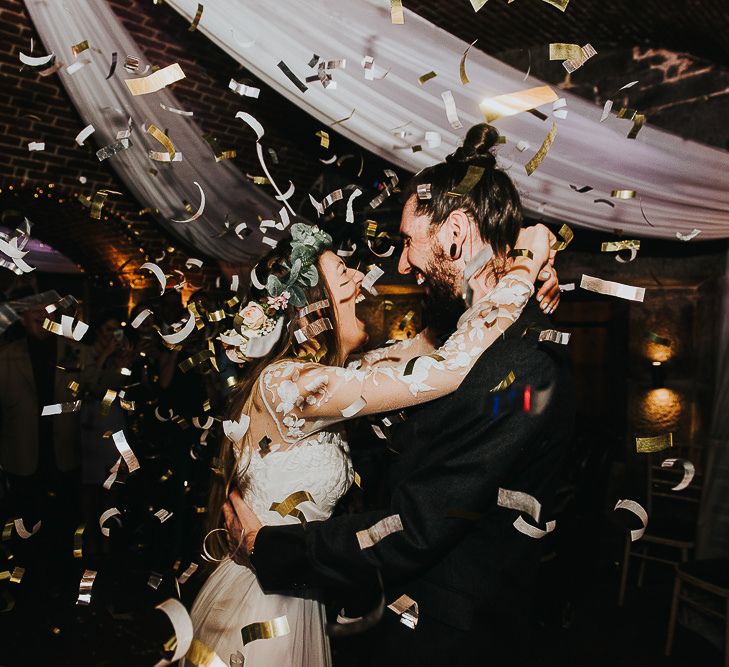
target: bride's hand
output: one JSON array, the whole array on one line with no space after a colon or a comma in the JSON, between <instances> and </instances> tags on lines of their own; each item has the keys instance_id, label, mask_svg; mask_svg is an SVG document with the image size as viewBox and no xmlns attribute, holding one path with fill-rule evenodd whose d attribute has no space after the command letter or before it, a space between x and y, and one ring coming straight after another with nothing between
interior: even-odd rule
<instances>
[{"instance_id":1,"label":"bride's hand","mask_svg":"<svg viewBox=\"0 0 729 667\"><path fill-rule=\"evenodd\" d=\"M257 516L244 501L236 489L229 496L223 507L225 522L229 535L229 543L233 551L231 558L237 562L242 550L249 556L253 551L256 536L262 525ZM240 536L240 541L235 544L233 536Z\"/></svg>"}]
</instances>

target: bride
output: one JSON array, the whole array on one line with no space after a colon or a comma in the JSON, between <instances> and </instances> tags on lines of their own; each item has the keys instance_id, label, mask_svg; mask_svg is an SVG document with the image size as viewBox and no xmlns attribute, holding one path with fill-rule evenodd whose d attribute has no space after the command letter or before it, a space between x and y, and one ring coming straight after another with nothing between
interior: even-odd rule
<instances>
[{"instance_id":1,"label":"bride","mask_svg":"<svg viewBox=\"0 0 729 667\"><path fill-rule=\"evenodd\" d=\"M220 562L201 590L191 612L196 639L227 661L252 667L318 667L331 664L324 606L312 597L264 594L252 570L231 560L229 543L238 539L220 527L223 503L235 484L263 525L326 520L355 477L341 422L354 417L400 409L437 398L455 390L479 357L518 317L534 291L533 284L549 256L549 231L540 225L521 231L517 247L530 251L516 258L493 290L462 315L457 330L437 349L424 334L369 353L345 367L345 360L368 340L365 324L355 314L364 274L350 268L330 249L331 237L317 228L298 223L291 226L291 239L282 242L253 270L251 300L235 319L235 329L220 336L231 360L247 364L247 377L231 407L232 420L224 424L230 441L222 446L220 475L214 482L209 513L213 526L204 543L204 552Z\"/></svg>"}]
</instances>

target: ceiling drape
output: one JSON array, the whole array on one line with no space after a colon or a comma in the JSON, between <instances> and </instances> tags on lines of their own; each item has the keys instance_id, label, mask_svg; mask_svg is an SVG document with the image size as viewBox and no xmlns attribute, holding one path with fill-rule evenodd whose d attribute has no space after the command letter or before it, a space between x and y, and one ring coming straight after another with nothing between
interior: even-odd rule
<instances>
[{"instance_id":1,"label":"ceiling drape","mask_svg":"<svg viewBox=\"0 0 729 667\"><path fill-rule=\"evenodd\" d=\"M95 127L93 138L98 147L114 143L118 133L127 129L129 116L134 122L130 138L131 146L108 158L109 163L141 206L160 210L156 217L163 226L204 255L233 262L249 262L266 250L261 242L264 234L273 239L282 232L272 226L261 232L257 219L272 220L282 226L279 214L282 205L244 177L228 160L217 162L194 119L171 112L160 107L180 109L170 88L133 97L123 79L140 78L123 68L126 55L139 57L139 72L151 73L144 51L131 37L105 0L23 0L46 50L66 65L57 73L81 118L80 132L87 123ZM166 130L182 157L180 161L164 163L150 159L148 151L166 152L164 146L144 130L151 125ZM195 212L202 200L196 181L207 198L203 215L190 223L172 222L190 217L183 204L186 200ZM233 227L244 220L252 231L244 240L233 233ZM91 47L74 58L70 47L86 39ZM118 52L116 73L108 79L112 52ZM70 74L68 66L85 60L89 63ZM241 131L255 140L255 133L241 121ZM230 226L229 234L218 236L225 228L226 216Z\"/></svg>"},{"instance_id":2,"label":"ceiling drape","mask_svg":"<svg viewBox=\"0 0 729 667\"><path fill-rule=\"evenodd\" d=\"M478 104L484 98L543 85L539 80L527 76L478 50L478 43L470 51L465 65L469 84L461 84L459 62L468 45L406 9L404 25L391 24L389 0L215 0L206 2L198 29L269 85L326 125L355 113L335 129L358 144L412 172L441 160L459 144L469 126L483 121ZM557 93L566 99L568 116L557 120L557 135L545 160L530 177L523 166L541 146L554 118L542 122L528 112L494 121L508 142L499 151L500 161L520 188L527 209L547 219L595 229L649 237L673 238L699 228L701 239L729 237L729 153L698 144L650 127L650 119L634 141L626 137L633 123L612 117L600 124L601 107L563 91ZM307 65L315 53L324 61L346 59L346 67L328 70L335 85L324 86L318 81L309 84L306 92L299 91L278 65L282 60L300 80L319 71ZM452 90L463 129L453 130L447 119L441 93ZM196 15L198 0L165 0L189 21ZM628 200L610 199L612 190L634 190L638 197ZM362 61L365 56L374 56L374 79L366 79ZM440 132L442 144L432 149L424 139L427 131ZM417 78L432 70L438 75L420 86ZM452 11L473 11L466 2L454 6ZM592 191L580 193L568 187L592 186ZM519 141L529 142L528 150L517 151ZM413 144L422 144L423 151L412 152ZM644 221L640 203L653 226ZM551 116L551 104L540 109ZM612 206L594 199L606 199Z\"/></svg>"}]
</instances>

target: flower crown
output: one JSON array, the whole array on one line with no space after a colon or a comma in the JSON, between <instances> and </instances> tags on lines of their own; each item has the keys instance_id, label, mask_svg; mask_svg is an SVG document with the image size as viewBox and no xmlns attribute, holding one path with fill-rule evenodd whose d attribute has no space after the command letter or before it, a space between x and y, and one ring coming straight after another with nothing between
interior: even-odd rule
<instances>
[{"instance_id":1,"label":"flower crown","mask_svg":"<svg viewBox=\"0 0 729 667\"><path fill-rule=\"evenodd\" d=\"M234 318L234 328L218 336L225 346L227 355L234 363L243 363L249 358L259 358L267 355L283 334L284 314L289 304L297 308L306 310L306 289L317 285L320 277L315 262L323 250L332 244L332 237L320 228L296 222L291 228L291 251L288 264L284 261L283 266L290 271L284 280L270 274L264 287L257 279L254 268L251 274L253 285L267 292L268 296L260 301L249 301ZM317 302L316 306L321 306L322 302Z\"/></svg>"},{"instance_id":2,"label":"flower crown","mask_svg":"<svg viewBox=\"0 0 729 667\"><path fill-rule=\"evenodd\" d=\"M305 289L318 284L319 276L316 266L316 261L323 250L332 245L332 236L315 226L311 226L301 223L294 223L291 228L291 243L290 266L284 263L284 267L288 269L289 273L285 282L273 275L268 276L265 288L270 297L276 298L288 292L288 301L297 308L303 308L306 304Z\"/></svg>"}]
</instances>

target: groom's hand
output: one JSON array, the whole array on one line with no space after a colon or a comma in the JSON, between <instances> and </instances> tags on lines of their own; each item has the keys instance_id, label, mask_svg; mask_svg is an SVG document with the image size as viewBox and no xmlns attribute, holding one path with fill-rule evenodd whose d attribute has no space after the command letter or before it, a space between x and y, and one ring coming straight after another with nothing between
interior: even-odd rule
<instances>
[{"instance_id":1,"label":"groom's hand","mask_svg":"<svg viewBox=\"0 0 729 667\"><path fill-rule=\"evenodd\" d=\"M225 522L229 535L229 545L233 551L231 558L237 562L253 552L256 536L262 525L253 511L243 500L238 491L234 490L229 496L223 507Z\"/></svg>"}]
</instances>

